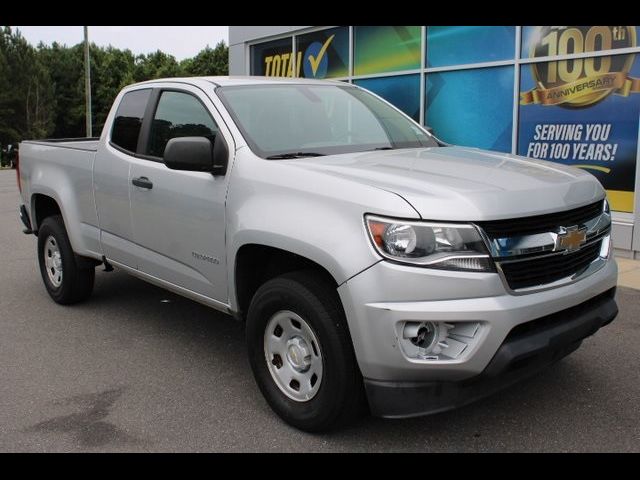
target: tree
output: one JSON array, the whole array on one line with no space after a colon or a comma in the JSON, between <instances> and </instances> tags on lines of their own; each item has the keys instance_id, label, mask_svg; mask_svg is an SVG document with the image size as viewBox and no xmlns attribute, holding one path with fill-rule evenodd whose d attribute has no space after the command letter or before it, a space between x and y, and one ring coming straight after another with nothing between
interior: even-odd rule
<instances>
[{"instance_id":1,"label":"tree","mask_svg":"<svg viewBox=\"0 0 640 480\"><path fill-rule=\"evenodd\" d=\"M81 44L70 48L54 42L50 47L39 45L38 52L42 63L46 65L49 71L54 90L56 105L53 117L54 129L51 136L58 138L63 138L77 136L84 132L84 86L83 53Z\"/></svg>"},{"instance_id":2,"label":"tree","mask_svg":"<svg viewBox=\"0 0 640 480\"><path fill-rule=\"evenodd\" d=\"M224 41L220 41L213 50L208 46L197 54L194 58L183 60L180 65L187 76L205 76L228 75L228 48Z\"/></svg>"},{"instance_id":3,"label":"tree","mask_svg":"<svg viewBox=\"0 0 640 480\"><path fill-rule=\"evenodd\" d=\"M90 49L91 65L92 111L94 130L94 135L99 135L114 100L121 89L125 86L135 82L133 73L135 65L135 57L130 50L120 50L110 46L105 49L96 46L92 44Z\"/></svg>"},{"instance_id":4,"label":"tree","mask_svg":"<svg viewBox=\"0 0 640 480\"><path fill-rule=\"evenodd\" d=\"M59 138L85 136L84 72L83 43L70 47L53 42L50 46L41 44L34 48L19 33L6 26L0 28L0 148L27 138L42 138L51 136ZM159 51L144 55L134 55L129 49L121 50L110 46L105 48L90 44L92 102L92 118L95 134L99 134L117 94L126 85L151 79L187 76L226 75L228 71L228 46L220 41L213 49L208 46L192 58L177 62L175 57Z\"/></svg>"},{"instance_id":5,"label":"tree","mask_svg":"<svg viewBox=\"0 0 640 480\"><path fill-rule=\"evenodd\" d=\"M4 52L4 32L0 32L0 149L8 144L18 141L21 135L16 128L16 125L10 121L14 113L15 104L12 98L13 90L11 86L8 74L9 72L9 65Z\"/></svg>"},{"instance_id":6,"label":"tree","mask_svg":"<svg viewBox=\"0 0 640 480\"><path fill-rule=\"evenodd\" d=\"M53 118L56 107L56 101L49 71L36 54L35 50L31 49L25 49L25 57L30 57L27 61L28 68L25 68L27 77L26 82L26 102L25 107L26 125L26 131L27 135L33 138L39 138L48 137L52 132L54 128Z\"/></svg>"},{"instance_id":7,"label":"tree","mask_svg":"<svg viewBox=\"0 0 640 480\"><path fill-rule=\"evenodd\" d=\"M48 136L53 130L53 119L56 106L54 90L48 68L40 59L36 50L17 32L13 32L10 27L4 27L0 33L0 54L2 58L2 65L0 85L4 85L2 96L0 100L0 143L5 144L17 142L24 138L40 138Z\"/></svg>"},{"instance_id":8,"label":"tree","mask_svg":"<svg viewBox=\"0 0 640 480\"><path fill-rule=\"evenodd\" d=\"M182 71L174 56L163 53L159 50L155 52L147 55L139 55L136 59L136 63L134 71L134 77L136 82L159 78L177 77L182 76Z\"/></svg>"}]
</instances>

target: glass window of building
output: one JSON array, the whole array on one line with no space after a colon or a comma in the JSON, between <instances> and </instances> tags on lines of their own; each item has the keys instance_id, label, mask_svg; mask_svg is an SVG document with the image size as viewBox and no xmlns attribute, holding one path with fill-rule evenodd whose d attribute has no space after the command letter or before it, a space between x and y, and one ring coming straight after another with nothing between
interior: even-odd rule
<instances>
[{"instance_id":1,"label":"glass window of building","mask_svg":"<svg viewBox=\"0 0 640 480\"><path fill-rule=\"evenodd\" d=\"M280 39L264 43L256 44L251 47L251 75L264 76L285 77L289 77L293 76L292 40L291 36L286 38Z\"/></svg>"},{"instance_id":2,"label":"glass window of building","mask_svg":"<svg viewBox=\"0 0 640 480\"><path fill-rule=\"evenodd\" d=\"M419 121L420 117L420 74L413 74L411 75L393 76L355 80L354 83L373 92L388 101L408 115L412 117L415 121Z\"/></svg>"},{"instance_id":3,"label":"glass window of building","mask_svg":"<svg viewBox=\"0 0 640 480\"><path fill-rule=\"evenodd\" d=\"M626 48L637 47L637 34L635 26L523 26L522 31L521 57L528 58L552 56Z\"/></svg>"},{"instance_id":4,"label":"glass window of building","mask_svg":"<svg viewBox=\"0 0 640 480\"><path fill-rule=\"evenodd\" d=\"M417 26L354 26L354 75L365 75L406 70L419 69L421 64L421 27Z\"/></svg>"},{"instance_id":5,"label":"glass window of building","mask_svg":"<svg viewBox=\"0 0 640 480\"><path fill-rule=\"evenodd\" d=\"M513 59L515 55L515 26L429 26L427 30L426 61L427 67L439 67L453 65L478 63Z\"/></svg>"},{"instance_id":6,"label":"glass window of building","mask_svg":"<svg viewBox=\"0 0 640 480\"><path fill-rule=\"evenodd\" d=\"M512 66L430 73L426 75L426 124L433 128L436 135L448 143L476 147L505 152L511 152L513 115L513 93L514 71Z\"/></svg>"},{"instance_id":7,"label":"glass window of building","mask_svg":"<svg viewBox=\"0 0 640 480\"><path fill-rule=\"evenodd\" d=\"M349 73L349 27L339 27L338 28L326 29L302 35L296 36L296 76L308 78L328 78L347 77Z\"/></svg>"}]
</instances>

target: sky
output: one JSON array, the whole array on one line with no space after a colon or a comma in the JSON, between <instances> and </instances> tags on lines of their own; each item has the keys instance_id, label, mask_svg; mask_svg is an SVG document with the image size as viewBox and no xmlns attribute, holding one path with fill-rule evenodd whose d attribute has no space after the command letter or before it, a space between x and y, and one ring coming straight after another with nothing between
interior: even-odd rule
<instances>
[{"instance_id":1,"label":"sky","mask_svg":"<svg viewBox=\"0 0 640 480\"><path fill-rule=\"evenodd\" d=\"M175 56L178 61L194 56L201 50L207 46L214 47L220 40L224 40L228 45L228 26L89 26L89 40L99 46L106 46L111 45L120 49L129 49L135 54L148 53L160 50L168 54ZM17 28L28 41L35 46L41 41L50 45L53 41L71 46L83 41L83 26L12 26L13 30Z\"/></svg>"}]
</instances>

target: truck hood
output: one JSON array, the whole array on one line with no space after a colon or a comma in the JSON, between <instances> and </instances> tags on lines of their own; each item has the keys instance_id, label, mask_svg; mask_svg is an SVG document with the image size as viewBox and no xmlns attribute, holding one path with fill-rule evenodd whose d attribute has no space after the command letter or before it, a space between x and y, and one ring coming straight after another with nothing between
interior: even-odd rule
<instances>
[{"instance_id":1,"label":"truck hood","mask_svg":"<svg viewBox=\"0 0 640 480\"><path fill-rule=\"evenodd\" d=\"M293 166L366 184L400 195L414 208L423 219L437 220L478 221L542 214L574 208L602 199L605 191L595 177L585 171L550 162L470 148L453 146L421 149L405 149L356 153L314 158L304 158L287 161Z\"/></svg>"}]
</instances>

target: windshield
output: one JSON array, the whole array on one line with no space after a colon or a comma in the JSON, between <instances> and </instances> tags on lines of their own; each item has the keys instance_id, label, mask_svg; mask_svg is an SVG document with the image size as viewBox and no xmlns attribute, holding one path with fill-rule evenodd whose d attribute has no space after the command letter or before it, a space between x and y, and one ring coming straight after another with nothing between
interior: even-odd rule
<instances>
[{"instance_id":1,"label":"windshield","mask_svg":"<svg viewBox=\"0 0 640 480\"><path fill-rule=\"evenodd\" d=\"M439 145L432 137L403 115L379 99L363 90L352 86L289 84L273 85L249 85L220 87L216 91L232 116L254 153L263 158L290 158L347 153L382 149L434 147Z\"/></svg>"}]
</instances>

